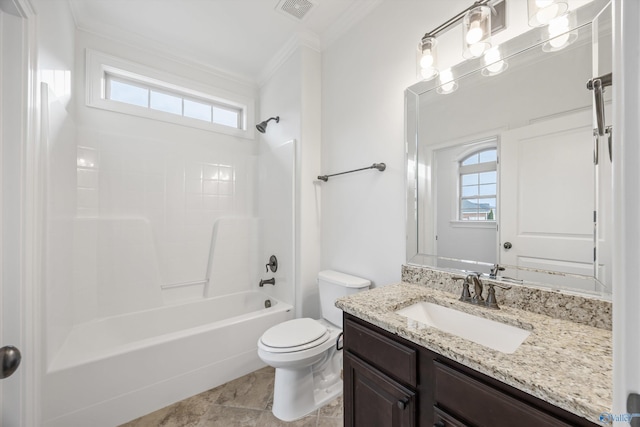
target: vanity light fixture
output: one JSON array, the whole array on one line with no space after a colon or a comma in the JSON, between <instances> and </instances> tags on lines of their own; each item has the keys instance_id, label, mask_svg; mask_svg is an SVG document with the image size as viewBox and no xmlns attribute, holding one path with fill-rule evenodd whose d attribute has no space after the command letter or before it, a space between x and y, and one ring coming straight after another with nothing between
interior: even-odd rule
<instances>
[{"instance_id":1,"label":"vanity light fixture","mask_svg":"<svg viewBox=\"0 0 640 427\"><path fill-rule=\"evenodd\" d=\"M427 34L423 37L418 46L418 56L419 75L422 80L430 80L434 78L438 75L437 62L437 39L434 37Z\"/></svg>"},{"instance_id":2,"label":"vanity light fixture","mask_svg":"<svg viewBox=\"0 0 640 427\"><path fill-rule=\"evenodd\" d=\"M437 49L437 37L451 27L463 20L463 57L468 58L480 57L485 51L491 47L491 35L506 28L506 0L478 0L470 6L431 31L427 32L418 44L417 54L418 78L422 80L430 80L438 76Z\"/></svg>"},{"instance_id":3,"label":"vanity light fixture","mask_svg":"<svg viewBox=\"0 0 640 427\"><path fill-rule=\"evenodd\" d=\"M568 9L568 2L561 0L527 0L528 4L528 9L529 25L533 27L540 27L548 24L555 18L562 16Z\"/></svg>"},{"instance_id":4,"label":"vanity light fixture","mask_svg":"<svg viewBox=\"0 0 640 427\"><path fill-rule=\"evenodd\" d=\"M480 5L469 10L465 15L463 19L463 57L468 58L480 57L487 49L491 47L491 16L492 12L490 7L485 5Z\"/></svg>"}]
</instances>

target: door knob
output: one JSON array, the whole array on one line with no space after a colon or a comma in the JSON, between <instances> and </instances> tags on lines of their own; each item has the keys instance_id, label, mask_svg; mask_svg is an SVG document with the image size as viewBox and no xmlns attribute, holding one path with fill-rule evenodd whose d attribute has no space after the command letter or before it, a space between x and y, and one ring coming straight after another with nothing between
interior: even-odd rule
<instances>
[{"instance_id":1,"label":"door knob","mask_svg":"<svg viewBox=\"0 0 640 427\"><path fill-rule=\"evenodd\" d=\"M1 366L0 379L6 378L12 375L17 369L20 364L21 360L21 356L20 352L16 347L12 346L7 346L0 348L0 360Z\"/></svg>"},{"instance_id":2,"label":"door knob","mask_svg":"<svg viewBox=\"0 0 640 427\"><path fill-rule=\"evenodd\" d=\"M503 245L504 248L507 249L507 250L512 248L513 247L511 242L505 242Z\"/></svg>"}]
</instances>

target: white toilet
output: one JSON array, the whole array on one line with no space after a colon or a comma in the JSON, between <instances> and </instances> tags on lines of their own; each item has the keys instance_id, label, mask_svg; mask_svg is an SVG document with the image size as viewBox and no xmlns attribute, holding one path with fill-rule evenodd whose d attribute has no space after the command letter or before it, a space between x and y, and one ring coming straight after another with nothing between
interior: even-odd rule
<instances>
[{"instance_id":1,"label":"white toilet","mask_svg":"<svg viewBox=\"0 0 640 427\"><path fill-rule=\"evenodd\" d=\"M369 289L370 281L361 278L326 269L318 274L318 284L323 319L317 320L306 318L295 319L281 323L267 330L258 341L258 355L265 363L276 368L272 413L278 418L284 421L292 421L304 416L327 403L342 393L341 371L342 367L341 335L342 331L342 311L333 305L337 298ZM340 339L340 349L337 348Z\"/></svg>"}]
</instances>

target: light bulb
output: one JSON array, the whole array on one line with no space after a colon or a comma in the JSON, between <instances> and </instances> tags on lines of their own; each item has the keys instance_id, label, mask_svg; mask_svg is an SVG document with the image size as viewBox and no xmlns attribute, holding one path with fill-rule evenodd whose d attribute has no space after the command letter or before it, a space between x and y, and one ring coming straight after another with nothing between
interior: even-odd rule
<instances>
[{"instance_id":1,"label":"light bulb","mask_svg":"<svg viewBox=\"0 0 640 427\"><path fill-rule=\"evenodd\" d=\"M445 93L451 92L454 87L455 82L451 81L446 83L441 86L442 87L442 91Z\"/></svg>"},{"instance_id":2,"label":"light bulb","mask_svg":"<svg viewBox=\"0 0 640 427\"><path fill-rule=\"evenodd\" d=\"M563 16L552 19L549 23L548 31L551 36L559 34L568 30L569 26L569 20L567 15L563 15Z\"/></svg>"},{"instance_id":3,"label":"light bulb","mask_svg":"<svg viewBox=\"0 0 640 427\"><path fill-rule=\"evenodd\" d=\"M476 44L482 39L483 35L483 31L480 25L479 20L475 20L470 23L469 28L466 35L466 40L467 44L472 45Z\"/></svg>"},{"instance_id":4,"label":"light bulb","mask_svg":"<svg viewBox=\"0 0 640 427\"><path fill-rule=\"evenodd\" d=\"M441 85L440 89L442 93L449 93L455 90L457 86L450 68L443 70L440 74L440 81Z\"/></svg>"},{"instance_id":5,"label":"light bulb","mask_svg":"<svg viewBox=\"0 0 640 427\"><path fill-rule=\"evenodd\" d=\"M435 68L431 67L426 67L421 69L421 75L423 79L427 80L431 79L437 75L437 71Z\"/></svg>"},{"instance_id":6,"label":"light bulb","mask_svg":"<svg viewBox=\"0 0 640 427\"><path fill-rule=\"evenodd\" d=\"M424 69L432 67L434 60L431 50L425 50L420 60L420 67Z\"/></svg>"},{"instance_id":7,"label":"light bulb","mask_svg":"<svg viewBox=\"0 0 640 427\"><path fill-rule=\"evenodd\" d=\"M477 57L481 56L484 52L488 44L484 43L475 43L477 44L469 45L468 48L469 52L472 56L473 57Z\"/></svg>"},{"instance_id":8,"label":"light bulb","mask_svg":"<svg viewBox=\"0 0 640 427\"><path fill-rule=\"evenodd\" d=\"M550 40L549 39L549 44L554 48L559 48L567 44L569 40L570 36L569 32L564 34L560 35Z\"/></svg>"},{"instance_id":9,"label":"light bulb","mask_svg":"<svg viewBox=\"0 0 640 427\"><path fill-rule=\"evenodd\" d=\"M504 70L505 62L502 60L493 63L488 66L487 65L487 70L493 74L497 74Z\"/></svg>"},{"instance_id":10,"label":"light bulb","mask_svg":"<svg viewBox=\"0 0 640 427\"><path fill-rule=\"evenodd\" d=\"M489 75L494 75L499 73L506 69L506 63L502 60L500 52L498 47L494 47L486 51L484 58L484 62L486 66L486 70L491 74Z\"/></svg>"}]
</instances>

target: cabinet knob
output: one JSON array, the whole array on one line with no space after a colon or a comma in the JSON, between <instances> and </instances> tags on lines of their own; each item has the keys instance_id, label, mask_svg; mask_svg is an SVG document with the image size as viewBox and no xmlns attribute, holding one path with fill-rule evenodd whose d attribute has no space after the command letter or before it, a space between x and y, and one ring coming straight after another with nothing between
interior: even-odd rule
<instances>
[{"instance_id":1,"label":"cabinet knob","mask_svg":"<svg viewBox=\"0 0 640 427\"><path fill-rule=\"evenodd\" d=\"M402 410L406 409L409 403L409 399L407 398L406 398L399 400L397 403L398 408L399 408Z\"/></svg>"}]
</instances>

